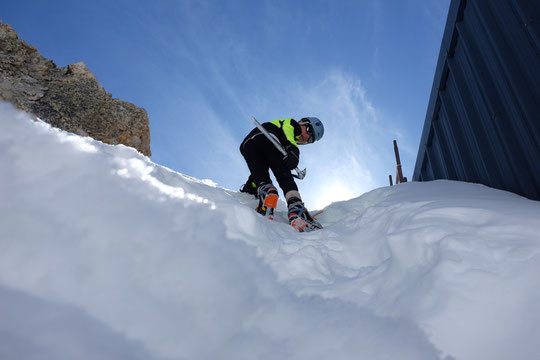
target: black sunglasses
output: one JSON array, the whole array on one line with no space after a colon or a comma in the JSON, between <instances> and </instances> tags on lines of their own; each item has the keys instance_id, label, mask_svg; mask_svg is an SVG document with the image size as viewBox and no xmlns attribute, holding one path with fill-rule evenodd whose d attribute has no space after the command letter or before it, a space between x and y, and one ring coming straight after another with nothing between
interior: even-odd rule
<instances>
[{"instance_id":1,"label":"black sunglasses","mask_svg":"<svg viewBox=\"0 0 540 360\"><path fill-rule=\"evenodd\" d=\"M304 124L306 127L306 132L307 132L309 136L308 143L313 143L314 141L314 137L313 126L309 123L304 123Z\"/></svg>"}]
</instances>

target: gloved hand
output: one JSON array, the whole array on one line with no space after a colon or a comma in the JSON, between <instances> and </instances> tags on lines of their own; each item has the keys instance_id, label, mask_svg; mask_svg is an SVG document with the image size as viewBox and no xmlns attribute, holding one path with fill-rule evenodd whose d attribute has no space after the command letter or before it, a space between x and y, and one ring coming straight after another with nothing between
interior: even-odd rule
<instances>
[{"instance_id":1,"label":"gloved hand","mask_svg":"<svg viewBox=\"0 0 540 360\"><path fill-rule=\"evenodd\" d=\"M287 151L287 155L284 156L283 159L285 165L289 170L293 170L294 169L298 166L299 160L296 154L291 151Z\"/></svg>"}]
</instances>

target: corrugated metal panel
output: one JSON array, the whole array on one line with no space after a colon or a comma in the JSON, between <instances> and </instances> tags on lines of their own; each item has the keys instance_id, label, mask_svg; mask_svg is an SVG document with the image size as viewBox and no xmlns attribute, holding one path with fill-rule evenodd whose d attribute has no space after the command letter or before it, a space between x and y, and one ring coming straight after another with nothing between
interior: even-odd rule
<instances>
[{"instance_id":1,"label":"corrugated metal panel","mask_svg":"<svg viewBox=\"0 0 540 360\"><path fill-rule=\"evenodd\" d=\"M532 199L540 200L540 0L452 0L444 35L413 177L415 181L447 179L481 183L492 187L514 192Z\"/></svg>"}]
</instances>

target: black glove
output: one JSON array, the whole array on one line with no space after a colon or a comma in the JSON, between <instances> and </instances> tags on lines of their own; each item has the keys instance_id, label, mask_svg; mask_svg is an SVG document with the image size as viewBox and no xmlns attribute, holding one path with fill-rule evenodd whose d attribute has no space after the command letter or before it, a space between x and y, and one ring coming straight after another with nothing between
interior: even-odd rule
<instances>
[{"instance_id":1,"label":"black glove","mask_svg":"<svg viewBox=\"0 0 540 360\"><path fill-rule=\"evenodd\" d=\"M298 166L299 160L296 154L290 151L288 151L287 154L283 158L284 163L287 168L287 169L292 170L296 168Z\"/></svg>"}]
</instances>

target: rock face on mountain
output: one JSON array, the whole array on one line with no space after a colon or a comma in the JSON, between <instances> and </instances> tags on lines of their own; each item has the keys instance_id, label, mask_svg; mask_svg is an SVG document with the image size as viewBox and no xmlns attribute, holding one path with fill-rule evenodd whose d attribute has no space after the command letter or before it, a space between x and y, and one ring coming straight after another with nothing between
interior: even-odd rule
<instances>
[{"instance_id":1,"label":"rock face on mountain","mask_svg":"<svg viewBox=\"0 0 540 360\"><path fill-rule=\"evenodd\" d=\"M84 136L89 136L97 140L110 144L123 144L134 148L147 156L151 156L149 122L146 110L127 102L112 98L111 94L107 93L83 62L72 64L64 68L55 66L54 62L43 57L36 48L19 39L17 33L7 24L0 22L0 99L11 102L18 108L34 115L58 128Z\"/></svg>"}]
</instances>

